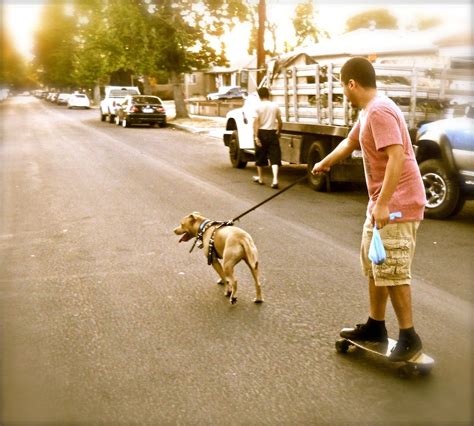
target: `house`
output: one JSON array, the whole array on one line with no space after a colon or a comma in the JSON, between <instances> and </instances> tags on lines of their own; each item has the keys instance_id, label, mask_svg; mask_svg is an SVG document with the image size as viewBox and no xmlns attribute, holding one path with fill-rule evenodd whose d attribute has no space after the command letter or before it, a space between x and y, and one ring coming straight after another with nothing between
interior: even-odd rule
<instances>
[{"instance_id":1,"label":"house","mask_svg":"<svg viewBox=\"0 0 474 426\"><path fill-rule=\"evenodd\" d=\"M214 67L208 70L202 71L197 71L185 75L185 98L189 99L205 97L209 93L216 92L220 86L225 86L236 85L245 88L249 93L255 91L257 87L257 76L256 56L245 56L247 57L233 59L228 67Z\"/></svg>"}]
</instances>

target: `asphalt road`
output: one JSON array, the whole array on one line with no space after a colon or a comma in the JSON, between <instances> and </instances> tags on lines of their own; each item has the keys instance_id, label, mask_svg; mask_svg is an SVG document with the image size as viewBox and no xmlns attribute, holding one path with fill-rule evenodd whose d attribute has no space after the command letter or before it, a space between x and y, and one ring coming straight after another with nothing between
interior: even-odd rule
<instances>
[{"instance_id":1,"label":"asphalt road","mask_svg":"<svg viewBox=\"0 0 474 426\"><path fill-rule=\"evenodd\" d=\"M238 266L239 301L230 306L200 250L189 253L190 244L180 244L172 231L183 215L196 210L215 220L230 219L274 193L268 186L252 185L253 164L243 170L231 169L222 141L169 128L123 128L101 122L97 111L68 110L30 97L10 99L0 105L2 128L0 152L1 215L0 242L1 424L201 424L205 425L402 424L471 424L473 420L472 264L474 207L470 202L458 217L444 222L426 220L420 227L413 286L416 327L436 365L431 376L401 380L392 364L362 353L337 354L333 346L340 328L366 319L366 283L359 270L358 248L366 201L364 188L341 187L329 194L315 193L302 183L241 219L240 226L250 232L259 248L265 304L253 305L254 289L246 265ZM284 167L281 182L288 183L305 173L300 167ZM390 333L397 336L395 316L389 307L387 319Z\"/></svg>"}]
</instances>

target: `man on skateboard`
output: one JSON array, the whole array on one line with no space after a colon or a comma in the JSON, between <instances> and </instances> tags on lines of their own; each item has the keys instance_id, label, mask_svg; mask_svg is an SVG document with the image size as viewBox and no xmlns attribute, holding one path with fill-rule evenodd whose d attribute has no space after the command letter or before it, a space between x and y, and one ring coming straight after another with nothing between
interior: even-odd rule
<instances>
[{"instance_id":1,"label":"man on skateboard","mask_svg":"<svg viewBox=\"0 0 474 426\"><path fill-rule=\"evenodd\" d=\"M413 326L411 295L411 264L414 254L417 229L423 217L426 200L424 187L411 143L409 134L402 112L391 99L377 93L375 69L367 59L360 57L354 57L347 61L341 69L341 81L345 95L354 106L360 109L359 118L346 139L339 144L329 155L315 165L312 174L328 172L333 165L349 156L356 149L362 149L364 166L369 196L367 216L363 229L360 257L363 272L368 278L369 300L369 318L365 324L358 324L353 328L341 330L340 336L347 339L380 342L387 342L387 331L385 325L385 313L387 301L389 296L397 318L400 330L398 342L389 356L390 361L408 361L422 352L422 343ZM372 264L367 255L375 225L378 229L385 245L386 259L381 265ZM391 212L402 212L401 218L390 221L389 216Z\"/></svg>"}]
</instances>

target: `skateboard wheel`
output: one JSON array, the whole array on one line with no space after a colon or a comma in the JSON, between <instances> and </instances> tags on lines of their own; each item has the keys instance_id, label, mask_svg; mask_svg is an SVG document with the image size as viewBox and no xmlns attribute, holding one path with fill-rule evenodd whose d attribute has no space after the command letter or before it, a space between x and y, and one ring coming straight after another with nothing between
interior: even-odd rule
<instances>
[{"instance_id":1,"label":"skateboard wheel","mask_svg":"<svg viewBox=\"0 0 474 426\"><path fill-rule=\"evenodd\" d=\"M408 378L412 376L414 372L414 368L412 366L408 365L404 365L400 367L399 367L398 371L399 377L404 379Z\"/></svg>"},{"instance_id":2,"label":"skateboard wheel","mask_svg":"<svg viewBox=\"0 0 474 426\"><path fill-rule=\"evenodd\" d=\"M336 351L339 353L346 353L348 350L350 345L348 341L344 339L340 339L335 342Z\"/></svg>"}]
</instances>

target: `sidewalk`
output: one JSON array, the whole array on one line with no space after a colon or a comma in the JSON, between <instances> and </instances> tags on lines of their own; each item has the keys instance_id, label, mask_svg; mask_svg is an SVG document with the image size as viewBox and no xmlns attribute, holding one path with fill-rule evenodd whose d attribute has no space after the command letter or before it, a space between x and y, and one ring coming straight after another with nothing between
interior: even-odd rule
<instances>
[{"instance_id":1,"label":"sidewalk","mask_svg":"<svg viewBox=\"0 0 474 426\"><path fill-rule=\"evenodd\" d=\"M173 127L193 133L206 134L212 137L222 139L226 120L224 117L212 117L204 116L190 115L189 118L182 119L177 119L173 116L168 118L168 126Z\"/></svg>"},{"instance_id":2,"label":"sidewalk","mask_svg":"<svg viewBox=\"0 0 474 426\"><path fill-rule=\"evenodd\" d=\"M167 114L167 121L169 126L173 127L193 133L204 134L221 139L222 139L226 120L224 117L190 115L189 118L183 119L175 119L175 105L174 101L163 101Z\"/></svg>"}]
</instances>

